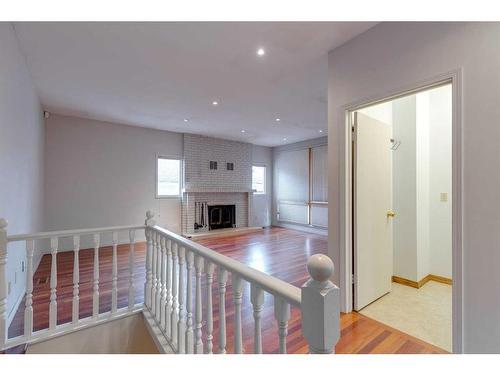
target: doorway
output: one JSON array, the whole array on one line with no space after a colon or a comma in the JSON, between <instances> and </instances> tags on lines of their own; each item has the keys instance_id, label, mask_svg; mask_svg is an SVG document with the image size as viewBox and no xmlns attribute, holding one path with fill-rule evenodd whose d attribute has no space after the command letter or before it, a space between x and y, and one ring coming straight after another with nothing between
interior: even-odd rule
<instances>
[{"instance_id":1,"label":"doorway","mask_svg":"<svg viewBox=\"0 0 500 375\"><path fill-rule=\"evenodd\" d=\"M452 348L452 107L452 84L447 82L423 90L356 109L349 114L352 127L352 176L351 186L352 201L351 214L352 222L353 308L358 312L451 352Z\"/></svg>"}]
</instances>

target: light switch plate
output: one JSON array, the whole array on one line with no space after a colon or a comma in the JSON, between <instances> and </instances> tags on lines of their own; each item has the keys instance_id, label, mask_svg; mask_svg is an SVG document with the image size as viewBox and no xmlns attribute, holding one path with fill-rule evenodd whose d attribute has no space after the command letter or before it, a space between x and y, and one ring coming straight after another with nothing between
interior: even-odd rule
<instances>
[{"instance_id":1,"label":"light switch plate","mask_svg":"<svg viewBox=\"0 0 500 375\"><path fill-rule=\"evenodd\" d=\"M448 193L444 192L445 193L440 193L440 201L443 202L447 202L448 200Z\"/></svg>"}]
</instances>

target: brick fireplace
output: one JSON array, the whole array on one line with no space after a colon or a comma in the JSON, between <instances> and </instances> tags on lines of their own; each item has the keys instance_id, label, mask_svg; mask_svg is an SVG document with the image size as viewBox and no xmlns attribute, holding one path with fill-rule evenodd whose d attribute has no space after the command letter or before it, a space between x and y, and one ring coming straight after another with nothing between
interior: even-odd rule
<instances>
[{"instance_id":1,"label":"brick fireplace","mask_svg":"<svg viewBox=\"0 0 500 375\"><path fill-rule=\"evenodd\" d=\"M240 228L249 226L250 211L253 194L251 189L252 151L252 145L245 143L225 140L190 134L184 134L184 155L185 163L184 167L185 183L182 199L182 233L187 235L219 229L220 226L210 228L209 221L209 206L234 206L233 221L231 227ZM203 225L200 226L200 205L203 206Z\"/></svg>"}]
</instances>

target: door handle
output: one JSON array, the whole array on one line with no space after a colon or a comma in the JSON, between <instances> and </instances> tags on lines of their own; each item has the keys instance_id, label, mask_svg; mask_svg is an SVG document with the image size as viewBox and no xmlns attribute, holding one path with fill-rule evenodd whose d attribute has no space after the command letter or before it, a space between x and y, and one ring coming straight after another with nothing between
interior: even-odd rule
<instances>
[{"instance_id":1,"label":"door handle","mask_svg":"<svg viewBox=\"0 0 500 375\"><path fill-rule=\"evenodd\" d=\"M386 217L395 217L396 215L396 214L393 210L389 210L386 215L388 216Z\"/></svg>"}]
</instances>

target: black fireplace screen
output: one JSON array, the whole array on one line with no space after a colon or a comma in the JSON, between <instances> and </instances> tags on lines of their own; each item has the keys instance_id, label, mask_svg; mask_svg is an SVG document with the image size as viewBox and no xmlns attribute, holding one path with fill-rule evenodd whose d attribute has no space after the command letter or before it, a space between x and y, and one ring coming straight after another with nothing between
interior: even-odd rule
<instances>
[{"instance_id":1,"label":"black fireplace screen","mask_svg":"<svg viewBox=\"0 0 500 375\"><path fill-rule=\"evenodd\" d=\"M212 206L208 206L208 217L209 229L232 228L236 226L235 219L235 205L216 205Z\"/></svg>"}]
</instances>

